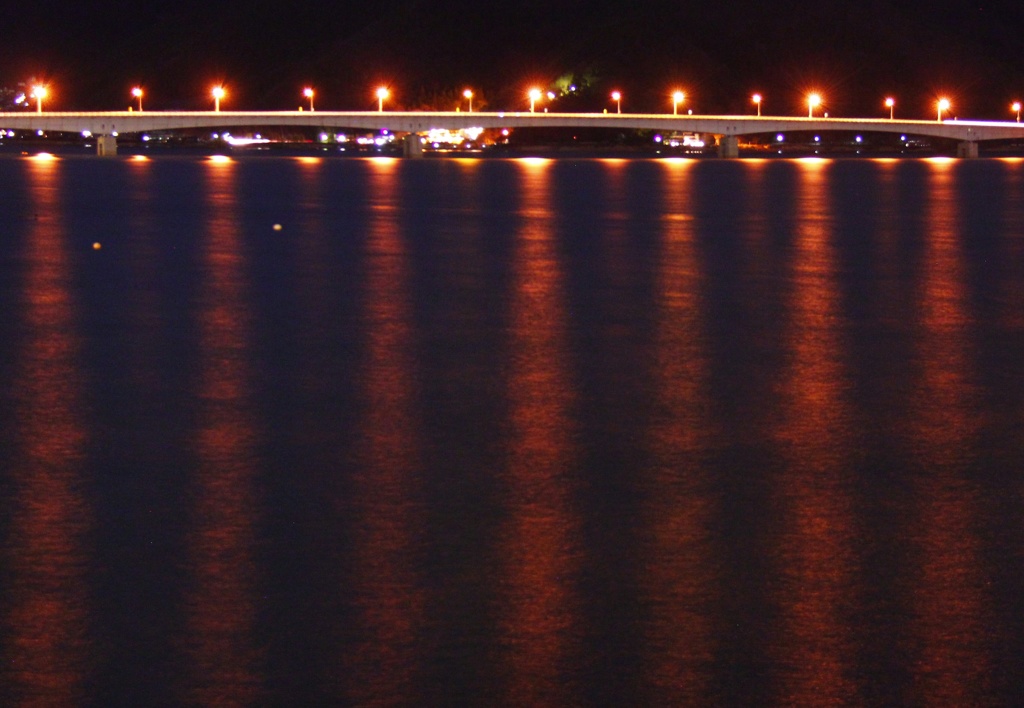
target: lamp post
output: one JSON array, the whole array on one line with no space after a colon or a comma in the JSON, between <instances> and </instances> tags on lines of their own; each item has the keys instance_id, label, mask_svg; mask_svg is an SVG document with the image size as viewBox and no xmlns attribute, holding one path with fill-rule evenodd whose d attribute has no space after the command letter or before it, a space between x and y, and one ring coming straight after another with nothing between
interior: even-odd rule
<instances>
[{"instance_id":1,"label":"lamp post","mask_svg":"<svg viewBox=\"0 0 1024 708\"><path fill-rule=\"evenodd\" d=\"M310 87L306 87L303 91L303 96L309 99L309 109L312 113L314 110L314 90Z\"/></svg>"},{"instance_id":2,"label":"lamp post","mask_svg":"<svg viewBox=\"0 0 1024 708\"><path fill-rule=\"evenodd\" d=\"M678 115L678 108L679 104L685 100L685 94L681 91L677 91L672 94L673 104L673 115Z\"/></svg>"},{"instance_id":3,"label":"lamp post","mask_svg":"<svg viewBox=\"0 0 1024 708\"><path fill-rule=\"evenodd\" d=\"M938 122L942 122L942 114L946 111L948 111L951 106L951 104L949 100L945 98L940 98L937 102L937 118Z\"/></svg>"},{"instance_id":4,"label":"lamp post","mask_svg":"<svg viewBox=\"0 0 1024 708\"><path fill-rule=\"evenodd\" d=\"M894 120L894 109L895 101L893 97L889 97L885 99L884 105L890 110L890 120Z\"/></svg>"},{"instance_id":5,"label":"lamp post","mask_svg":"<svg viewBox=\"0 0 1024 708\"><path fill-rule=\"evenodd\" d=\"M42 100L46 97L48 92L45 86L39 85L33 86L31 97L35 98L37 102L37 113L42 113Z\"/></svg>"},{"instance_id":6,"label":"lamp post","mask_svg":"<svg viewBox=\"0 0 1024 708\"><path fill-rule=\"evenodd\" d=\"M621 113L621 101L622 95L620 91L616 90L611 93L611 97L616 103L617 109L617 113Z\"/></svg>"},{"instance_id":7,"label":"lamp post","mask_svg":"<svg viewBox=\"0 0 1024 708\"><path fill-rule=\"evenodd\" d=\"M463 97L467 99L468 103L468 112L472 112L472 102L473 94L472 90L466 88L463 93Z\"/></svg>"},{"instance_id":8,"label":"lamp post","mask_svg":"<svg viewBox=\"0 0 1024 708\"><path fill-rule=\"evenodd\" d=\"M809 94L807 99L809 110L809 118L813 118L813 109L821 105L822 101L820 94L816 93Z\"/></svg>"},{"instance_id":9,"label":"lamp post","mask_svg":"<svg viewBox=\"0 0 1024 708\"><path fill-rule=\"evenodd\" d=\"M379 87L376 92L376 96L378 100L378 112L383 112L383 105L384 99L389 96L389 90L385 87Z\"/></svg>"},{"instance_id":10,"label":"lamp post","mask_svg":"<svg viewBox=\"0 0 1024 708\"><path fill-rule=\"evenodd\" d=\"M142 102L143 90L139 87L135 87L131 89L131 95L138 100L138 109L141 113L143 109Z\"/></svg>"},{"instance_id":11,"label":"lamp post","mask_svg":"<svg viewBox=\"0 0 1024 708\"><path fill-rule=\"evenodd\" d=\"M758 93L752 94L752 101L756 106L757 116L760 117L761 115L761 111L762 95Z\"/></svg>"},{"instance_id":12,"label":"lamp post","mask_svg":"<svg viewBox=\"0 0 1024 708\"><path fill-rule=\"evenodd\" d=\"M529 90L528 96L530 103L530 111L531 113L535 112L535 105L537 101L541 99L542 95L541 90L534 88Z\"/></svg>"},{"instance_id":13,"label":"lamp post","mask_svg":"<svg viewBox=\"0 0 1024 708\"><path fill-rule=\"evenodd\" d=\"M1017 101L1011 105L1011 109L1016 113L1016 121L1019 123L1021 119L1021 114L1022 106L1021 102Z\"/></svg>"},{"instance_id":14,"label":"lamp post","mask_svg":"<svg viewBox=\"0 0 1024 708\"><path fill-rule=\"evenodd\" d=\"M220 109L220 102L222 98L226 95L225 89L221 86L217 86L212 89L212 95L214 99L214 111L219 113Z\"/></svg>"}]
</instances>

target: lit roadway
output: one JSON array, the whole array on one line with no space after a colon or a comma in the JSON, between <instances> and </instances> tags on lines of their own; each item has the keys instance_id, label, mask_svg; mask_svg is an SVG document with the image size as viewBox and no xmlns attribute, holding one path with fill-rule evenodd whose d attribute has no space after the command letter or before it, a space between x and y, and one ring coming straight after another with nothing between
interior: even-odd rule
<instances>
[{"instance_id":1,"label":"lit roadway","mask_svg":"<svg viewBox=\"0 0 1024 708\"><path fill-rule=\"evenodd\" d=\"M901 120L858 118L829 118L687 115L613 113L435 112L366 111L358 112L311 111L213 111L191 112L137 111L96 112L0 112L0 129L81 133L87 130L97 136L188 129L256 128L277 127L313 127L328 130L388 130L399 133L425 132L429 129L558 127L643 129L666 132L675 131L711 134L734 139L726 142L735 144L735 136L798 131L815 132L839 131L896 133L956 140L964 144L992 140L1024 138L1024 123L962 120Z\"/></svg>"}]
</instances>

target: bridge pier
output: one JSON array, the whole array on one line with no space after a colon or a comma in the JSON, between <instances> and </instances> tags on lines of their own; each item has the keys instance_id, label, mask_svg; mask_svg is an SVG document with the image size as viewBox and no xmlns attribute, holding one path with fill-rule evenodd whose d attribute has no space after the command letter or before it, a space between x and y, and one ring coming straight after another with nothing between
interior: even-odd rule
<instances>
[{"instance_id":1,"label":"bridge pier","mask_svg":"<svg viewBox=\"0 0 1024 708\"><path fill-rule=\"evenodd\" d=\"M978 143L975 141L964 141L957 144L957 157L966 159L969 158L976 158L979 156Z\"/></svg>"},{"instance_id":2,"label":"bridge pier","mask_svg":"<svg viewBox=\"0 0 1024 708\"><path fill-rule=\"evenodd\" d=\"M734 159L739 157L738 136L734 135L723 135L718 137L718 156L721 158L730 158Z\"/></svg>"},{"instance_id":3,"label":"bridge pier","mask_svg":"<svg viewBox=\"0 0 1024 708\"><path fill-rule=\"evenodd\" d=\"M420 158L424 157L422 143L417 133L408 133L403 139L403 156L410 158Z\"/></svg>"},{"instance_id":4,"label":"bridge pier","mask_svg":"<svg viewBox=\"0 0 1024 708\"><path fill-rule=\"evenodd\" d=\"M116 156L117 152L117 140L115 136L111 135L98 135L96 141L97 156Z\"/></svg>"}]
</instances>

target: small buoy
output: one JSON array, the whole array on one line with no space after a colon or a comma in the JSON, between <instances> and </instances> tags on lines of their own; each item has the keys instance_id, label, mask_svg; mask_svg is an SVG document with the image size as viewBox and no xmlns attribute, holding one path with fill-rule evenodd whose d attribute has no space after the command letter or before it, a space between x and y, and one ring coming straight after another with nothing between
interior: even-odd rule
<instances>
[{"instance_id":1,"label":"small buoy","mask_svg":"<svg viewBox=\"0 0 1024 708\"><path fill-rule=\"evenodd\" d=\"M282 230L282 225L278 223L275 223L273 226L273 230L278 231Z\"/></svg>"},{"instance_id":2,"label":"small buoy","mask_svg":"<svg viewBox=\"0 0 1024 708\"><path fill-rule=\"evenodd\" d=\"M100 250L102 246L100 242L94 242L91 247L95 250Z\"/></svg>"}]
</instances>

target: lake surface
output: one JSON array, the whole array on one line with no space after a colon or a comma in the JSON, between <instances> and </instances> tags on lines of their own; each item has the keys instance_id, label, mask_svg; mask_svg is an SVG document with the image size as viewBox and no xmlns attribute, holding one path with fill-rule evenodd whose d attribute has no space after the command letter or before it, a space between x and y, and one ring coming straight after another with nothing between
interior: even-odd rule
<instances>
[{"instance_id":1,"label":"lake surface","mask_svg":"<svg viewBox=\"0 0 1024 708\"><path fill-rule=\"evenodd\" d=\"M1024 681L1024 160L652 160L209 158L111 159L0 156L0 703L111 705L201 704L288 705L972 705L1016 703Z\"/></svg>"}]
</instances>

